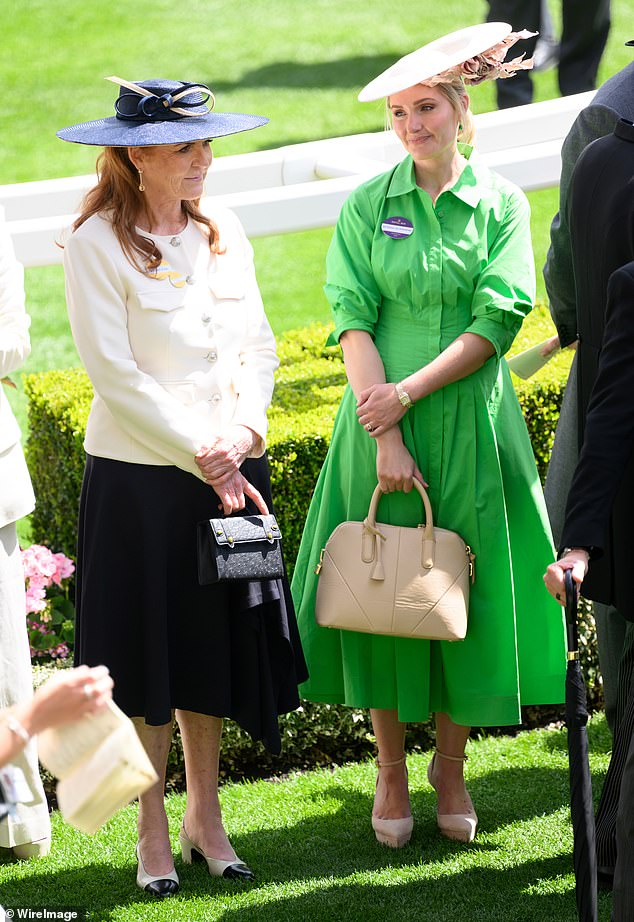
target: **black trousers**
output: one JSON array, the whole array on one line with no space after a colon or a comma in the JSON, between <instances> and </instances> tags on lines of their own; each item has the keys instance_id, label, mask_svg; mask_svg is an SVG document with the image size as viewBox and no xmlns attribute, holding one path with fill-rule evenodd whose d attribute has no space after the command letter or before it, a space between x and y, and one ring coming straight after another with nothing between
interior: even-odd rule
<instances>
[{"instance_id":1,"label":"black trousers","mask_svg":"<svg viewBox=\"0 0 634 922\"><path fill-rule=\"evenodd\" d=\"M634 625L629 624L626 634L623 654L619 669L619 680L612 756L604 784L596 819L597 856L599 868L609 871L615 869L614 882L614 921L629 922L634 918L634 830Z\"/></svg>"},{"instance_id":2,"label":"black trousers","mask_svg":"<svg viewBox=\"0 0 634 922\"><path fill-rule=\"evenodd\" d=\"M560 91L563 96L589 91L595 88L599 63L605 47L610 27L610 0L562 0L562 31L558 77ZM530 31L539 31L541 23L541 0L489 0L489 9L488 21L509 22L517 32L524 28ZM505 108L532 103L533 88L530 72L521 71L511 78L496 81L498 108ZM528 58L532 55L537 41L537 37L516 43L507 56L511 58L524 52Z\"/></svg>"}]
</instances>

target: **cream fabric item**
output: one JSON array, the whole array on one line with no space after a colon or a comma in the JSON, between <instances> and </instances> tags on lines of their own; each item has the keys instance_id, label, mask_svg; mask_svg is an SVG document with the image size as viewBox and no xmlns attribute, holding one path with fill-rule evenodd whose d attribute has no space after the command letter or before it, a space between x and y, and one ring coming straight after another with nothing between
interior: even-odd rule
<instances>
[{"instance_id":1,"label":"cream fabric item","mask_svg":"<svg viewBox=\"0 0 634 922\"><path fill-rule=\"evenodd\" d=\"M365 522L342 522L333 532L324 549L318 570L320 575L316 598L316 621L321 626L377 634L455 641L466 637L470 579L474 573L474 555L459 535L446 529L434 527L431 506L426 491L418 481L413 481L424 503L426 524L413 528L376 523L377 508L382 492L379 486L375 489Z\"/></svg>"},{"instance_id":2,"label":"cream fabric item","mask_svg":"<svg viewBox=\"0 0 634 922\"><path fill-rule=\"evenodd\" d=\"M93 834L118 811L157 782L158 778L131 721L111 700L105 710L60 727L47 729L39 736L39 753L42 764L53 774L58 777L57 794L59 809L66 822L83 832Z\"/></svg>"}]
</instances>

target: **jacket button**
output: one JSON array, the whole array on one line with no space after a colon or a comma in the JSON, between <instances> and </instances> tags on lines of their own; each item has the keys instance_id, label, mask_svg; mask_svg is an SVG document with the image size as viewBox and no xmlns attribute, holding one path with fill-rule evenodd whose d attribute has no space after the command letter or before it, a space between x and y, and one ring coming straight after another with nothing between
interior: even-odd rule
<instances>
[{"instance_id":1,"label":"jacket button","mask_svg":"<svg viewBox=\"0 0 634 922\"><path fill-rule=\"evenodd\" d=\"M179 236L175 236L171 238L169 242L171 246L175 247L179 247L181 244L181 240Z\"/></svg>"},{"instance_id":2,"label":"jacket button","mask_svg":"<svg viewBox=\"0 0 634 922\"><path fill-rule=\"evenodd\" d=\"M214 394L213 394L209 401L211 404L216 405L220 403L222 399L221 395L218 393Z\"/></svg>"},{"instance_id":3,"label":"jacket button","mask_svg":"<svg viewBox=\"0 0 634 922\"><path fill-rule=\"evenodd\" d=\"M208 353L205 357L205 358L209 363L213 363L217 361L217 351L213 350Z\"/></svg>"},{"instance_id":4,"label":"jacket button","mask_svg":"<svg viewBox=\"0 0 634 922\"><path fill-rule=\"evenodd\" d=\"M203 324L207 324L211 322L211 315L207 314L203 314L201 318Z\"/></svg>"},{"instance_id":5,"label":"jacket button","mask_svg":"<svg viewBox=\"0 0 634 922\"><path fill-rule=\"evenodd\" d=\"M192 285L195 283L195 279L193 275L188 275L185 280L186 284L188 285Z\"/></svg>"}]
</instances>

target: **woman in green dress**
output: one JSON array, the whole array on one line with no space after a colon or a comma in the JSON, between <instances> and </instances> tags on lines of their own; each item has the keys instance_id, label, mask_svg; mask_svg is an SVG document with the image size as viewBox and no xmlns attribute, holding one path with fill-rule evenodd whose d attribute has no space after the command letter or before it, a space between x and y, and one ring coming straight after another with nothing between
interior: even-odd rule
<instances>
[{"instance_id":1,"label":"woman in green dress","mask_svg":"<svg viewBox=\"0 0 634 922\"><path fill-rule=\"evenodd\" d=\"M561 609L540 589L541 574L554 555L541 489L526 428L504 357L535 299L535 285L527 200L519 189L481 164L467 142L473 134L464 77L476 82L525 65L525 61L501 62L516 36L506 24L491 23L456 32L403 59L362 90L360 100L386 98L393 127L408 154L396 167L358 187L344 204L327 258L327 291L336 323L330 342L341 344L349 383L336 418L331 445L313 495L294 576L293 591L310 677L301 690L307 699L370 708L378 749L378 775L372 822L378 841L397 847L409 841L412 828L404 750L405 725L435 715L437 748L427 774L438 798L437 822L441 832L451 838L472 841L478 820L464 782L465 747L471 726L518 725L521 705L564 701L565 643ZM414 477L427 484L436 525L457 531L476 554L467 639L456 643L397 638L321 628L315 624L316 565L329 535L340 522L365 518L377 478L383 492L378 519L391 524L415 526L421 519L420 499L412 489Z\"/></svg>"}]
</instances>

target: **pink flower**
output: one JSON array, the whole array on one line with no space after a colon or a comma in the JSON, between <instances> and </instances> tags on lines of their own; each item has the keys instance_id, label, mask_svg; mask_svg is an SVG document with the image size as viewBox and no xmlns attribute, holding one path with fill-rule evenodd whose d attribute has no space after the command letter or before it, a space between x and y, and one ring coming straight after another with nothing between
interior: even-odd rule
<instances>
[{"instance_id":1,"label":"pink flower","mask_svg":"<svg viewBox=\"0 0 634 922\"><path fill-rule=\"evenodd\" d=\"M40 545L31 545L30 547L22 551L22 557L25 575L26 579L33 580L43 585L50 585L51 580L57 569L57 563L54 556L48 548Z\"/></svg>"},{"instance_id":2,"label":"pink flower","mask_svg":"<svg viewBox=\"0 0 634 922\"><path fill-rule=\"evenodd\" d=\"M52 577L53 581L59 586L61 586L61 581L70 577L75 570L74 562L62 553L57 553L52 555L56 565L56 570Z\"/></svg>"},{"instance_id":3,"label":"pink flower","mask_svg":"<svg viewBox=\"0 0 634 922\"><path fill-rule=\"evenodd\" d=\"M26 613L35 613L42 612L46 609L45 588L39 585L29 585L26 590Z\"/></svg>"},{"instance_id":4,"label":"pink flower","mask_svg":"<svg viewBox=\"0 0 634 922\"><path fill-rule=\"evenodd\" d=\"M32 545L21 552L25 579L27 625L31 640L36 640L36 646L31 648L31 657L66 657L69 651L67 643L61 642L59 631L52 622L54 607L61 596L65 596L64 606L72 608L68 596L68 588L62 584L64 580L68 580L75 570L74 562L62 553L53 554L47 547L40 545ZM54 583L58 588L50 589L52 601L47 600L47 592Z\"/></svg>"}]
</instances>

